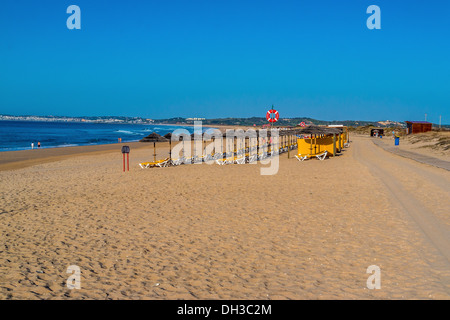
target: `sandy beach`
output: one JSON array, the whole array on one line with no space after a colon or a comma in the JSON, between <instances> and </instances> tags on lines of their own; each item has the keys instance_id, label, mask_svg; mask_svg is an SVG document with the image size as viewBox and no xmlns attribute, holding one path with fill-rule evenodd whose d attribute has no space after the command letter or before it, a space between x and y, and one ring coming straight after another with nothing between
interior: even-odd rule
<instances>
[{"instance_id":1,"label":"sandy beach","mask_svg":"<svg viewBox=\"0 0 450 320\"><path fill-rule=\"evenodd\" d=\"M9 152L0 154L0 299L388 299L450 299L449 231L450 227L450 172L391 154L375 145L369 137L353 136L351 145L340 156L323 161L313 160L301 162L282 153L278 174L271 176L260 176L261 163L223 166L202 164L163 168L141 169L137 163L153 160L153 144L131 143L131 172L122 173L122 156L118 145ZM368 290L366 269L372 265L379 266L381 271L381 290ZM69 265L78 265L81 271L81 289L69 290L66 286ZM158 143L157 158L162 159L168 155L168 143Z\"/></svg>"},{"instance_id":2,"label":"sandy beach","mask_svg":"<svg viewBox=\"0 0 450 320\"><path fill-rule=\"evenodd\" d=\"M450 150L449 145L450 135L450 131L442 132L430 132L418 134L402 136L400 139L399 145L395 147L401 150L410 151L423 155L430 156L434 157L438 159L449 161L450 157ZM394 145L394 139L392 135L388 135L378 140L388 145Z\"/></svg>"}]
</instances>

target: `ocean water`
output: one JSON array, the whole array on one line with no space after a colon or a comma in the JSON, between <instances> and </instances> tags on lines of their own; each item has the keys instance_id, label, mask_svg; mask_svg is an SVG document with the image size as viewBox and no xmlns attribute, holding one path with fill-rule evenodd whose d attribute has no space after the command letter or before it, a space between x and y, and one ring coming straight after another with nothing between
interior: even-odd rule
<instances>
[{"instance_id":1,"label":"ocean water","mask_svg":"<svg viewBox=\"0 0 450 320\"><path fill-rule=\"evenodd\" d=\"M24 150L31 149L31 142L37 149L37 143L41 142L41 148L49 148L88 145L105 144L118 143L118 138L122 138L122 142L130 142L139 140L153 132L164 135L177 129L186 129L192 134L194 127L188 126L152 125L128 124L79 123L63 122L41 122L19 121L0 121L0 152L5 151Z\"/></svg>"}]
</instances>

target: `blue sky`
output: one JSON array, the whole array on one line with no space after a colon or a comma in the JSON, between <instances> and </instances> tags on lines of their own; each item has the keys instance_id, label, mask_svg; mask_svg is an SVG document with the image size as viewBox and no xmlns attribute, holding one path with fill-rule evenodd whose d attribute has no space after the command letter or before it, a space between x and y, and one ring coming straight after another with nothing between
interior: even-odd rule
<instances>
[{"instance_id":1,"label":"blue sky","mask_svg":"<svg viewBox=\"0 0 450 320\"><path fill-rule=\"evenodd\" d=\"M263 116L272 104L279 110L281 117L309 117L326 120L424 120L425 112L429 121L438 122L441 114L443 123L450 123L450 1L341 0L249 1L220 0L200 1L91 1L78 0L64 1L24 1L2 0L0 8L0 114L67 115L122 115L154 118L181 117L240 117ZM381 30L370 30L366 27L367 7L373 4L381 7ZM73 3L81 8L81 30L67 30L67 7Z\"/></svg>"}]
</instances>

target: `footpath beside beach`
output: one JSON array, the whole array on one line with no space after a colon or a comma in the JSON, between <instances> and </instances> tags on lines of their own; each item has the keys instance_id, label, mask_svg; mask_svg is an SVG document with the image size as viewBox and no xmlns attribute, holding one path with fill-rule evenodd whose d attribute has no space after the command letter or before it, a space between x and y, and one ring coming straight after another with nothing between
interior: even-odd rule
<instances>
[{"instance_id":1,"label":"footpath beside beach","mask_svg":"<svg viewBox=\"0 0 450 320\"><path fill-rule=\"evenodd\" d=\"M431 155L417 153L412 151L404 150L398 146L389 145L385 140L377 139L373 139L373 143L378 146L385 150L400 156L420 162L426 164L440 168L450 171L450 161L439 159Z\"/></svg>"},{"instance_id":2,"label":"footpath beside beach","mask_svg":"<svg viewBox=\"0 0 450 320\"><path fill-rule=\"evenodd\" d=\"M225 166L196 164L164 168L141 169L137 163L153 160L153 144L131 145L130 172L123 173L120 145L110 145L104 149L63 154L27 160L27 154L2 154L0 168L0 275L0 299L450 299L450 279L449 242L450 172L395 155L374 145L371 138L351 136L352 143L340 156L322 161L314 159L301 162L282 153L278 174L271 176L260 176L261 163ZM381 290L367 289L367 267L377 265L381 271ZM69 290L66 286L69 265L79 266L81 273L81 289ZM168 155L168 144L157 143L157 160Z\"/></svg>"}]
</instances>

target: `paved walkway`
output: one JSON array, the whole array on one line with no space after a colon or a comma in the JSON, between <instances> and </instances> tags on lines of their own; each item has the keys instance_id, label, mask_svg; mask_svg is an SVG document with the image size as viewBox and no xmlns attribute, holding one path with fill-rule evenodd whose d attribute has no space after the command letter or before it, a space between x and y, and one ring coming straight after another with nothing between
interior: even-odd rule
<instances>
[{"instance_id":1,"label":"paved walkway","mask_svg":"<svg viewBox=\"0 0 450 320\"><path fill-rule=\"evenodd\" d=\"M381 141L377 140L372 140L374 144L384 149L385 150L400 156L407 158L426 164L430 165L450 171L450 161L446 161L429 156L419 154L414 152L402 150L393 146L389 146Z\"/></svg>"}]
</instances>

